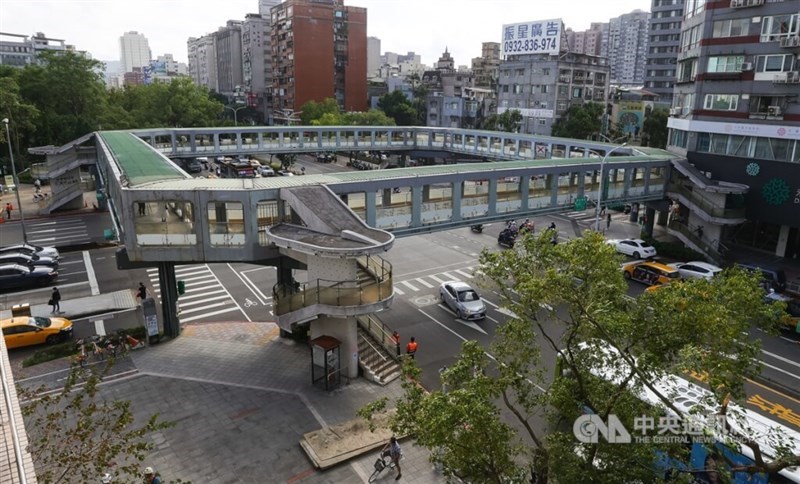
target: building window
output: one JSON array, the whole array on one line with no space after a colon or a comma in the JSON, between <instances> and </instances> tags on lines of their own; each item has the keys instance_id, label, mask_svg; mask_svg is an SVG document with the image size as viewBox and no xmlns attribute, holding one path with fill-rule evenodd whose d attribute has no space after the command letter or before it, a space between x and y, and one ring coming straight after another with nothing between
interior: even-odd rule
<instances>
[{"instance_id":1,"label":"building window","mask_svg":"<svg viewBox=\"0 0 800 484\"><path fill-rule=\"evenodd\" d=\"M547 85L542 85L541 88L541 93L545 94L549 92L549 86Z\"/></svg>"},{"instance_id":2,"label":"building window","mask_svg":"<svg viewBox=\"0 0 800 484\"><path fill-rule=\"evenodd\" d=\"M765 17L762 19L761 42L775 41L781 38L795 36L800 32L798 25L800 21L800 14L794 14L790 15L784 15Z\"/></svg>"},{"instance_id":3,"label":"building window","mask_svg":"<svg viewBox=\"0 0 800 484\"><path fill-rule=\"evenodd\" d=\"M685 4L684 13L686 19L690 18L701 13L704 9L704 6L707 0L686 0Z\"/></svg>"},{"instance_id":4,"label":"building window","mask_svg":"<svg viewBox=\"0 0 800 484\"><path fill-rule=\"evenodd\" d=\"M516 69L515 71L515 75L519 76L523 76L525 72L525 70L523 69Z\"/></svg>"},{"instance_id":5,"label":"building window","mask_svg":"<svg viewBox=\"0 0 800 484\"><path fill-rule=\"evenodd\" d=\"M676 129L669 129L669 140L668 145L686 149L688 141L688 132Z\"/></svg>"},{"instance_id":6,"label":"building window","mask_svg":"<svg viewBox=\"0 0 800 484\"><path fill-rule=\"evenodd\" d=\"M756 71L759 72L783 72L792 70L794 56L791 54L779 54L777 55L765 55L757 56Z\"/></svg>"},{"instance_id":7,"label":"building window","mask_svg":"<svg viewBox=\"0 0 800 484\"><path fill-rule=\"evenodd\" d=\"M704 103L704 109L709 110L723 110L736 111L738 107L738 95L722 94L709 94L705 96Z\"/></svg>"},{"instance_id":8,"label":"building window","mask_svg":"<svg viewBox=\"0 0 800 484\"><path fill-rule=\"evenodd\" d=\"M684 52L698 46L701 38L701 29L702 25L698 25L684 31L682 40L681 49Z\"/></svg>"},{"instance_id":9,"label":"building window","mask_svg":"<svg viewBox=\"0 0 800 484\"><path fill-rule=\"evenodd\" d=\"M575 87L577 88L573 88L572 93L572 97L575 98L581 98L582 96L582 88Z\"/></svg>"},{"instance_id":10,"label":"building window","mask_svg":"<svg viewBox=\"0 0 800 484\"><path fill-rule=\"evenodd\" d=\"M716 38L735 37L748 35L748 30L750 22L750 18L743 18L739 19L716 21L713 24L713 30L712 37Z\"/></svg>"},{"instance_id":11,"label":"building window","mask_svg":"<svg viewBox=\"0 0 800 484\"><path fill-rule=\"evenodd\" d=\"M692 59L690 60L681 61L678 66L678 82L687 82L694 81L697 69L697 59Z\"/></svg>"},{"instance_id":12,"label":"building window","mask_svg":"<svg viewBox=\"0 0 800 484\"><path fill-rule=\"evenodd\" d=\"M563 112L567 110L568 108L568 104L569 103L561 101L563 102L558 102L556 106L558 112Z\"/></svg>"},{"instance_id":13,"label":"building window","mask_svg":"<svg viewBox=\"0 0 800 484\"><path fill-rule=\"evenodd\" d=\"M787 98L783 96L755 96L750 98L749 105L749 112L751 117L763 118L767 116L781 116L786 107L787 102Z\"/></svg>"},{"instance_id":14,"label":"building window","mask_svg":"<svg viewBox=\"0 0 800 484\"><path fill-rule=\"evenodd\" d=\"M509 86L507 85L503 85L503 93L508 93L509 91Z\"/></svg>"},{"instance_id":15,"label":"building window","mask_svg":"<svg viewBox=\"0 0 800 484\"><path fill-rule=\"evenodd\" d=\"M513 89L513 93L516 94L522 94L522 90L523 86L519 84L514 84Z\"/></svg>"},{"instance_id":16,"label":"building window","mask_svg":"<svg viewBox=\"0 0 800 484\"><path fill-rule=\"evenodd\" d=\"M545 76L549 76L550 74L550 69L548 68L543 68L542 71L542 75Z\"/></svg>"},{"instance_id":17,"label":"building window","mask_svg":"<svg viewBox=\"0 0 800 484\"><path fill-rule=\"evenodd\" d=\"M681 115L686 115L690 113L694 107L694 93L677 93L674 97L674 107L681 108Z\"/></svg>"},{"instance_id":18,"label":"building window","mask_svg":"<svg viewBox=\"0 0 800 484\"><path fill-rule=\"evenodd\" d=\"M742 63L744 62L744 55L735 55L733 56L722 56L710 57L708 60L708 66L706 72L713 73L740 72Z\"/></svg>"}]
</instances>

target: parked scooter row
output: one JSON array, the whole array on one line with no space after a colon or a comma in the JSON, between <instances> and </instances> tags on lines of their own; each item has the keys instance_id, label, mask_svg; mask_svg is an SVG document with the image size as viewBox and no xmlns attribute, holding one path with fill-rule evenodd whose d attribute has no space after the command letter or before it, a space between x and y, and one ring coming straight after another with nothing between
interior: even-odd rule
<instances>
[{"instance_id":1,"label":"parked scooter row","mask_svg":"<svg viewBox=\"0 0 800 484\"><path fill-rule=\"evenodd\" d=\"M353 161L348 161L347 165L355 168L359 170L366 170L377 169L378 167L377 165L359 160L351 160Z\"/></svg>"}]
</instances>

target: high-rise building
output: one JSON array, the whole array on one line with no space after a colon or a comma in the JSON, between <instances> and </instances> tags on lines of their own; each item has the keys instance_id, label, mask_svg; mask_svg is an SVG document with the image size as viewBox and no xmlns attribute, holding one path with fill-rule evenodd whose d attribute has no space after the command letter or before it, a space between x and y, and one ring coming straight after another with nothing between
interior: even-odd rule
<instances>
[{"instance_id":1,"label":"high-rise building","mask_svg":"<svg viewBox=\"0 0 800 484\"><path fill-rule=\"evenodd\" d=\"M500 42L482 42L482 52L481 57L472 58L472 70L474 77L474 83L475 87L486 88L490 88L496 83L500 61Z\"/></svg>"},{"instance_id":2,"label":"high-rise building","mask_svg":"<svg viewBox=\"0 0 800 484\"><path fill-rule=\"evenodd\" d=\"M607 29L608 24L600 23L591 23L588 30L576 32L568 28L566 32L570 52L597 56L601 55L602 42L604 29Z\"/></svg>"},{"instance_id":3,"label":"high-rise building","mask_svg":"<svg viewBox=\"0 0 800 484\"><path fill-rule=\"evenodd\" d=\"M644 69L647 51L649 22L649 12L638 10L610 19L608 28L604 30L601 49L601 55L608 58L611 78L611 83L620 86L642 86L644 81Z\"/></svg>"},{"instance_id":4,"label":"high-rise building","mask_svg":"<svg viewBox=\"0 0 800 484\"><path fill-rule=\"evenodd\" d=\"M147 38L142 34L134 31L124 33L119 39L120 51L120 59L123 73L132 72L134 67L142 68L149 65L152 57L151 52Z\"/></svg>"},{"instance_id":5,"label":"high-rise building","mask_svg":"<svg viewBox=\"0 0 800 484\"><path fill-rule=\"evenodd\" d=\"M187 43L188 49L188 53L189 75L196 84L204 86L213 91L218 91L216 49L215 44L214 34L209 34L198 38L189 38Z\"/></svg>"},{"instance_id":6,"label":"high-rise building","mask_svg":"<svg viewBox=\"0 0 800 484\"><path fill-rule=\"evenodd\" d=\"M259 0L258 2L259 8L258 12L262 17L269 18L270 14L271 8L280 4L282 0Z\"/></svg>"},{"instance_id":7,"label":"high-rise building","mask_svg":"<svg viewBox=\"0 0 800 484\"><path fill-rule=\"evenodd\" d=\"M644 87L649 91L659 95L659 100L671 103L676 73L676 63L680 40L680 30L683 13L684 0L652 0L648 45L645 68Z\"/></svg>"},{"instance_id":8,"label":"high-rise building","mask_svg":"<svg viewBox=\"0 0 800 484\"><path fill-rule=\"evenodd\" d=\"M270 37L270 24L269 15L265 16L258 14L247 14L242 26L242 58L244 93L246 97L243 101L258 111L263 118L266 113L266 104L268 100L268 93L271 89L271 68L267 72L267 59L271 60Z\"/></svg>"},{"instance_id":9,"label":"high-rise building","mask_svg":"<svg viewBox=\"0 0 800 484\"><path fill-rule=\"evenodd\" d=\"M232 98L239 92L243 82L242 33L242 21L229 20L224 27L220 27L214 34L217 68L218 87L216 92Z\"/></svg>"},{"instance_id":10,"label":"high-rise building","mask_svg":"<svg viewBox=\"0 0 800 484\"><path fill-rule=\"evenodd\" d=\"M322 101L326 98L335 98L342 109L348 111L365 111L367 107L367 12L365 8L345 6L342 0L287 0L271 9L272 21L272 56L274 72L273 89L274 109L280 112L299 111L307 101Z\"/></svg>"},{"instance_id":11,"label":"high-rise building","mask_svg":"<svg viewBox=\"0 0 800 484\"><path fill-rule=\"evenodd\" d=\"M367 74L368 78L376 77L380 74L381 54L381 39L371 36L367 38Z\"/></svg>"},{"instance_id":12,"label":"high-rise building","mask_svg":"<svg viewBox=\"0 0 800 484\"><path fill-rule=\"evenodd\" d=\"M760 0L733 0L724 3L686 0L685 4L673 105L668 122L669 132L668 149L687 157L691 165L685 168L691 181L691 170L700 170L704 176L693 176L703 182L688 193L678 190L684 199L681 216L687 230L703 227L703 245L715 245L720 241L728 245L745 245L782 257L800 259L800 105L798 101L800 82L798 55L800 51L800 15L797 1L767 2ZM710 190L703 188L718 181L729 182Z\"/></svg>"}]
</instances>

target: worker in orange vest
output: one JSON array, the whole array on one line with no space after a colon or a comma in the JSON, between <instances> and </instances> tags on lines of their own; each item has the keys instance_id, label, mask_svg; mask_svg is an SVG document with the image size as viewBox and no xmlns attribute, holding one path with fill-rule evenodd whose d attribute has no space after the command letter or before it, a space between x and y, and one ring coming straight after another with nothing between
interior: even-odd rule
<instances>
[{"instance_id":1,"label":"worker in orange vest","mask_svg":"<svg viewBox=\"0 0 800 484\"><path fill-rule=\"evenodd\" d=\"M396 347L396 351L398 359L401 355L400 336L398 331L394 331L392 335L392 340L394 343Z\"/></svg>"},{"instance_id":2,"label":"worker in orange vest","mask_svg":"<svg viewBox=\"0 0 800 484\"><path fill-rule=\"evenodd\" d=\"M414 359L418 344L417 343L414 337L411 337L406 349L407 355Z\"/></svg>"}]
</instances>

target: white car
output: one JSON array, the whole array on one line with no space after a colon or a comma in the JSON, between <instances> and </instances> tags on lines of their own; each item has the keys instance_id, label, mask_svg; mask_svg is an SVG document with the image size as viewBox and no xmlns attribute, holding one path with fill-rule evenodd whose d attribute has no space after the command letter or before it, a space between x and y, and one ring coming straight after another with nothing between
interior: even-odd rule
<instances>
[{"instance_id":1,"label":"white car","mask_svg":"<svg viewBox=\"0 0 800 484\"><path fill-rule=\"evenodd\" d=\"M37 256L48 257L54 260L58 260L60 257L59 251L54 247L45 247L27 244L15 244L17 245L8 246L0 248L0 253L20 253L28 255L36 254Z\"/></svg>"},{"instance_id":2,"label":"white car","mask_svg":"<svg viewBox=\"0 0 800 484\"><path fill-rule=\"evenodd\" d=\"M700 261L691 261L693 262L679 263L672 263L668 265L678 270L682 278L687 279L698 278L711 279L721 272L723 269L715 265Z\"/></svg>"},{"instance_id":3,"label":"white car","mask_svg":"<svg viewBox=\"0 0 800 484\"><path fill-rule=\"evenodd\" d=\"M486 316L486 307L480 295L470 286L464 282L454 281L448 281L441 284L439 291L441 300L452 310L457 314L457 317L466 320L483 320Z\"/></svg>"},{"instance_id":4,"label":"white car","mask_svg":"<svg viewBox=\"0 0 800 484\"><path fill-rule=\"evenodd\" d=\"M643 240L641 239L623 239L621 240L609 240L605 242L614 247L616 251L636 259L649 258L657 256L656 249Z\"/></svg>"}]
</instances>

